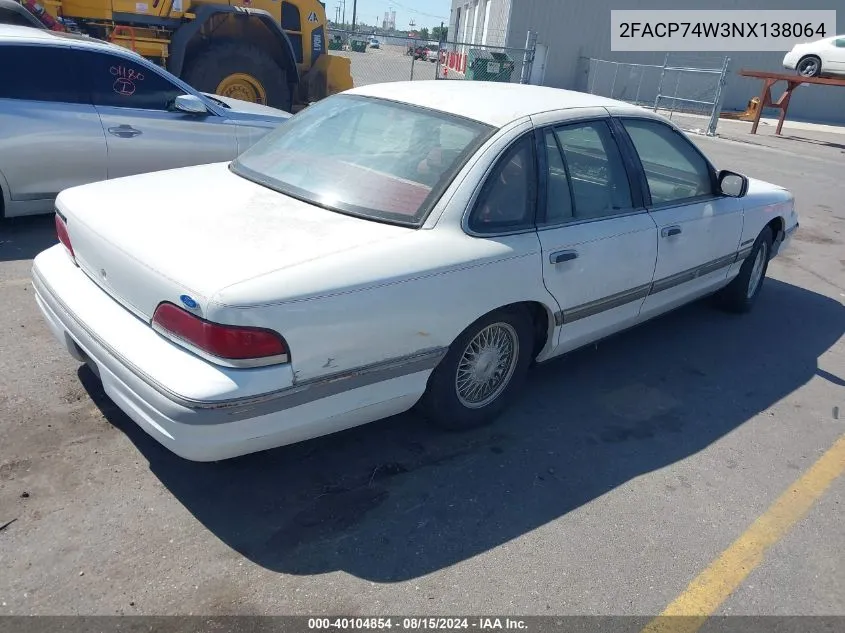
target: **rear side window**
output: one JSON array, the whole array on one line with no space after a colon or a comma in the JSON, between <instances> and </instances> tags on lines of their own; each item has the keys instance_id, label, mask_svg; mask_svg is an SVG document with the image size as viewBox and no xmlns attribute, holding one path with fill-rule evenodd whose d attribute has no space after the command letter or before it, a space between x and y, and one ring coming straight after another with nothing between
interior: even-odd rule
<instances>
[{"instance_id":1,"label":"rear side window","mask_svg":"<svg viewBox=\"0 0 845 633\"><path fill-rule=\"evenodd\" d=\"M534 225L535 213L536 185L537 181L533 148L533 135L526 135L507 150L499 160L483 187L469 221L469 228L478 233L492 233L514 231L529 228Z\"/></svg>"},{"instance_id":2,"label":"rear side window","mask_svg":"<svg viewBox=\"0 0 845 633\"><path fill-rule=\"evenodd\" d=\"M0 98L50 102L75 103L90 103L77 75L78 52L68 48L31 45L0 45Z\"/></svg>"},{"instance_id":3,"label":"rear side window","mask_svg":"<svg viewBox=\"0 0 845 633\"><path fill-rule=\"evenodd\" d=\"M125 57L85 51L86 62L85 69L90 85L94 105L140 109L166 111L171 109L176 97L186 93L157 72L145 65Z\"/></svg>"}]
</instances>

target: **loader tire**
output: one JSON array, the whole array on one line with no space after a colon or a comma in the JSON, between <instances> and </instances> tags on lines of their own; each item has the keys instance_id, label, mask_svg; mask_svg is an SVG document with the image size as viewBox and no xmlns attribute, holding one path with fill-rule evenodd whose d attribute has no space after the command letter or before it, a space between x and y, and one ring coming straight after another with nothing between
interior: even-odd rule
<instances>
[{"instance_id":1,"label":"loader tire","mask_svg":"<svg viewBox=\"0 0 845 633\"><path fill-rule=\"evenodd\" d=\"M199 91L254 102L288 111L292 108L292 92L285 71L274 61L272 57L258 46L236 41L227 40L213 43L193 55L182 77L185 81Z\"/></svg>"}]
</instances>

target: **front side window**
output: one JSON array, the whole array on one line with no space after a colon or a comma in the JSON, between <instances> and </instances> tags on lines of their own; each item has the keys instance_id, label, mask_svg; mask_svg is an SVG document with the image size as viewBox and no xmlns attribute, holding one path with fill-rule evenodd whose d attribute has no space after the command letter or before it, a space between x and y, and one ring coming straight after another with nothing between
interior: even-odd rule
<instances>
[{"instance_id":1,"label":"front side window","mask_svg":"<svg viewBox=\"0 0 845 633\"><path fill-rule=\"evenodd\" d=\"M534 215L536 192L536 175L533 148L533 135L527 135L508 149L500 159L486 180L469 221L469 229L479 233L495 233L513 231L532 227L534 223Z\"/></svg>"},{"instance_id":2,"label":"front side window","mask_svg":"<svg viewBox=\"0 0 845 633\"><path fill-rule=\"evenodd\" d=\"M86 75L90 84L94 104L100 106L120 107L137 109L167 111L172 109L176 97L186 93L153 69L130 58L96 52L86 51Z\"/></svg>"},{"instance_id":3,"label":"front side window","mask_svg":"<svg viewBox=\"0 0 845 633\"><path fill-rule=\"evenodd\" d=\"M834 46L841 48L845 48L845 37L842 37L835 40L834 41Z\"/></svg>"},{"instance_id":4,"label":"front side window","mask_svg":"<svg viewBox=\"0 0 845 633\"><path fill-rule=\"evenodd\" d=\"M238 157L231 167L235 173L288 195L325 208L360 217L418 227L459 169L493 131L490 126L440 112L385 100L348 95L337 95L320 101L300 112Z\"/></svg>"},{"instance_id":5,"label":"front side window","mask_svg":"<svg viewBox=\"0 0 845 633\"><path fill-rule=\"evenodd\" d=\"M554 137L564 160L555 159L551 137L547 136L547 151L552 150L549 159L549 195L555 195L550 204L547 215L551 218L565 219L570 214L575 220L594 219L617 215L633 207L630 187L621 153L606 121L590 121L555 128ZM564 162L569 176L568 186L571 190L571 208L567 207L565 195L566 188L560 181L567 174L563 169Z\"/></svg>"},{"instance_id":6,"label":"front side window","mask_svg":"<svg viewBox=\"0 0 845 633\"><path fill-rule=\"evenodd\" d=\"M708 163L690 142L666 124L657 121L630 119L622 122L633 143L644 169L653 204L681 203L712 194L713 190L711 169Z\"/></svg>"},{"instance_id":7,"label":"front side window","mask_svg":"<svg viewBox=\"0 0 845 633\"><path fill-rule=\"evenodd\" d=\"M77 52L66 47L57 47L26 45L0 45L0 98L63 103L89 103L87 96L81 88L75 65Z\"/></svg>"}]
</instances>

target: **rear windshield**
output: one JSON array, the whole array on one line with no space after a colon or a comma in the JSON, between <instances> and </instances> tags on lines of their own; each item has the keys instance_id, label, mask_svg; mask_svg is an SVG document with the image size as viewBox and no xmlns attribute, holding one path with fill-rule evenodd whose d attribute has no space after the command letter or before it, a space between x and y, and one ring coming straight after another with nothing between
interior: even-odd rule
<instances>
[{"instance_id":1,"label":"rear windshield","mask_svg":"<svg viewBox=\"0 0 845 633\"><path fill-rule=\"evenodd\" d=\"M374 220L410 226L420 226L431 208L466 161L493 132L493 128L477 122L431 110L384 100L347 95L335 95L308 107L290 119L238 157L230 167L235 173L286 194L329 209Z\"/></svg>"}]
</instances>

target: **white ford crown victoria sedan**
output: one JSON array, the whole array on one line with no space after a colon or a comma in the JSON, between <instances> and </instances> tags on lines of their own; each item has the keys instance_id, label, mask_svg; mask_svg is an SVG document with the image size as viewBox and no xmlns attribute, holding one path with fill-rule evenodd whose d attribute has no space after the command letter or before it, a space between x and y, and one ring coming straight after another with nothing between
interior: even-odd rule
<instances>
[{"instance_id":1,"label":"white ford crown victoria sedan","mask_svg":"<svg viewBox=\"0 0 845 633\"><path fill-rule=\"evenodd\" d=\"M52 330L74 357L91 365L116 405L170 450L190 460L217 460L302 440L418 408L441 426L460 430L487 422L502 410L520 386L532 361L544 361L714 292L730 310L748 311L760 291L768 264L798 226L792 195L783 188L717 169L676 127L649 111L594 96L548 88L494 83L433 81L372 85L331 97L309 107L233 161L131 177L64 190L57 200L56 226L61 243L36 256L33 272L37 300Z\"/></svg>"}]
</instances>

